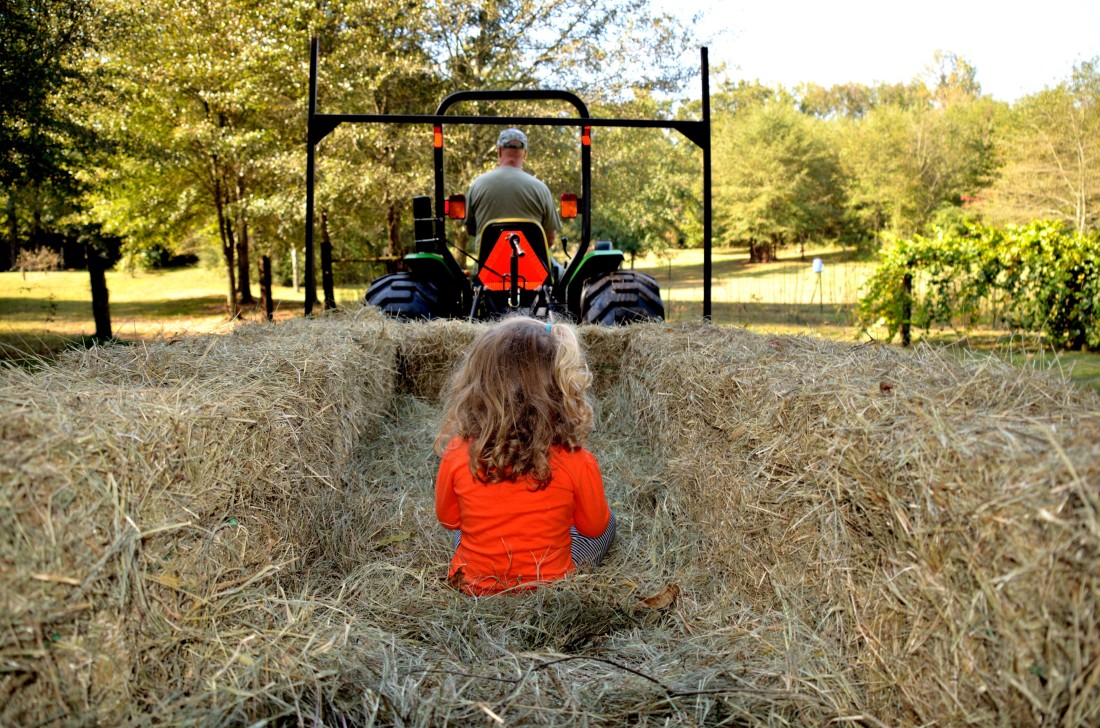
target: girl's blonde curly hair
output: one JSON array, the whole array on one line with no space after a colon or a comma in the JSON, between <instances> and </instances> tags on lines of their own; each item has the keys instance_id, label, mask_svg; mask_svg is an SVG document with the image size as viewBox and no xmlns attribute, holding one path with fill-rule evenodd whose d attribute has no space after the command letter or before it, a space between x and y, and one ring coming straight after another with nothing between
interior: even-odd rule
<instances>
[{"instance_id":1,"label":"girl's blonde curly hair","mask_svg":"<svg viewBox=\"0 0 1100 728\"><path fill-rule=\"evenodd\" d=\"M549 452L553 445L573 450L584 444L592 428L593 412L586 395L592 381L575 328L563 323L549 324L527 316L508 317L479 336L472 344L461 365L451 379L445 395L444 415L434 448L440 455L455 436L468 442L470 469L476 479L491 484L530 476L540 490L550 481Z\"/></svg>"}]
</instances>

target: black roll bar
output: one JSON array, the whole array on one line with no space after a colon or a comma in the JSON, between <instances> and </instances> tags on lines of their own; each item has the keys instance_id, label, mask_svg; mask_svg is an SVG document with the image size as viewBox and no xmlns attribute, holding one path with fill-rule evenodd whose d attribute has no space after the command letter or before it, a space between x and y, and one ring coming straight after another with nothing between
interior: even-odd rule
<instances>
[{"instance_id":1,"label":"black roll bar","mask_svg":"<svg viewBox=\"0 0 1100 728\"><path fill-rule=\"evenodd\" d=\"M567 90L471 90L455 92L444 98L436 109L435 116L442 117L450 107L461 102L473 101L559 100L570 104L577 110L580 119L588 119L590 115L586 104L576 95ZM584 133L582 128L581 167L582 171L581 190L582 241L591 238L591 224L589 202L591 189L591 146L582 143ZM444 152L443 143L434 148L435 213L438 222L437 237L441 240L444 236L443 221L445 215ZM472 118L489 119L491 124L500 124L503 117L478 117ZM449 115L447 123L453 124L456 117Z\"/></svg>"}]
</instances>

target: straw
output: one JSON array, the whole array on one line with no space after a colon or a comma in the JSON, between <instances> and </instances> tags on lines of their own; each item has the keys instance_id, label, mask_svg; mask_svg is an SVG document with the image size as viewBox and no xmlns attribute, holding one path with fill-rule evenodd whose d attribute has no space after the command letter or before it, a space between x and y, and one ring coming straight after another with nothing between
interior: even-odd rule
<instances>
[{"instance_id":1,"label":"straw","mask_svg":"<svg viewBox=\"0 0 1100 728\"><path fill-rule=\"evenodd\" d=\"M242 724L280 720L322 725L523 725L1095 723L1100 716L1100 629L1096 618L1100 557L1100 400L1047 373L1016 369L988 357L965 360L927 347L911 352L702 326L583 327L599 417L592 440L620 526L608 562L530 593L473 599L446 584L449 538L434 519L432 441L439 416L439 391L481 325L451 322L397 323L355 307L335 315L132 347L92 349L34 373L12 370L0 375L0 616L0 723Z\"/></svg>"}]
</instances>

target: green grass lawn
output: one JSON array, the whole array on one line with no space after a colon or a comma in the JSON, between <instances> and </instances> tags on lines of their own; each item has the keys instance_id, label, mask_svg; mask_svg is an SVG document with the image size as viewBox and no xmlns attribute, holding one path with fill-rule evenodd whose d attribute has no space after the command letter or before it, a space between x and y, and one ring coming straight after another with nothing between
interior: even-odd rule
<instances>
[{"instance_id":1,"label":"green grass lawn","mask_svg":"<svg viewBox=\"0 0 1100 728\"><path fill-rule=\"evenodd\" d=\"M121 340L140 340L160 335L225 331L233 324L226 317L226 281L223 271L198 268L187 268L162 271L130 273L110 271L107 276L113 334ZM51 272L0 272L0 349L9 356L22 352L42 354L94 334L89 277L86 271L55 271ZM304 307L304 290L294 291L291 287L274 286L273 293L277 319L301 315ZM362 294L358 288L337 288L337 302L353 301ZM260 316L256 310L244 310L240 316L248 320ZM252 292L258 301L259 287L253 282Z\"/></svg>"},{"instance_id":2,"label":"green grass lawn","mask_svg":"<svg viewBox=\"0 0 1100 728\"><path fill-rule=\"evenodd\" d=\"M886 330L874 327L864 332L857 324L856 313L861 286L874 269L875 263L859 260L850 252L831 248L807 249L804 260L797 251L786 251L779 262L751 265L744 250L717 249L713 251L712 316L717 324L739 326L764 333L810 334L846 341L886 340ZM117 338L133 341L169 334L227 331L234 324L226 320L226 284L223 270L191 268L139 273L111 272L107 274L113 330ZM24 354L47 355L94 334L88 274L83 271L0 273L0 357L19 358ZM968 332L962 340L959 333L938 331L926 335L915 331L913 339L1001 355L1020 365L1058 368L1069 373L1073 379L1100 391L1100 355L1074 352L1054 353L1035 344L1012 338L1008 346L1006 332ZM634 269L653 275L660 284L668 321L683 321L702 317L703 285L703 251L686 250L636 259ZM303 315L304 291L276 285L273 292L277 320ZM367 284L336 288L337 303L360 300ZM825 270L819 275L812 272L812 258L821 257ZM241 313L242 319L257 319L260 312L248 308ZM253 283L253 295L259 298L259 286Z\"/></svg>"}]
</instances>

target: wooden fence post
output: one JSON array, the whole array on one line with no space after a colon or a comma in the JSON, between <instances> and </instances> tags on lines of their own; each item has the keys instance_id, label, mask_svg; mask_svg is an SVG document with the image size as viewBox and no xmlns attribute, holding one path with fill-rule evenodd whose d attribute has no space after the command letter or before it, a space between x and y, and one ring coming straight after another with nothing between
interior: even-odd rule
<instances>
[{"instance_id":1,"label":"wooden fence post","mask_svg":"<svg viewBox=\"0 0 1100 728\"><path fill-rule=\"evenodd\" d=\"M273 302L272 289L271 266L271 260L269 256L263 255L259 263L259 275L261 291L261 296L266 319L273 322Z\"/></svg>"},{"instance_id":2,"label":"wooden fence post","mask_svg":"<svg viewBox=\"0 0 1100 728\"><path fill-rule=\"evenodd\" d=\"M327 210L321 210L321 238L320 250L322 274L322 283L324 300L323 305L324 310L336 309L334 294L334 280L332 264L332 246L328 230L327 219Z\"/></svg>"},{"instance_id":3,"label":"wooden fence post","mask_svg":"<svg viewBox=\"0 0 1100 728\"><path fill-rule=\"evenodd\" d=\"M912 273L906 272L903 277L903 293L902 308L901 337L903 347L909 347L911 343L912 292Z\"/></svg>"}]
</instances>

